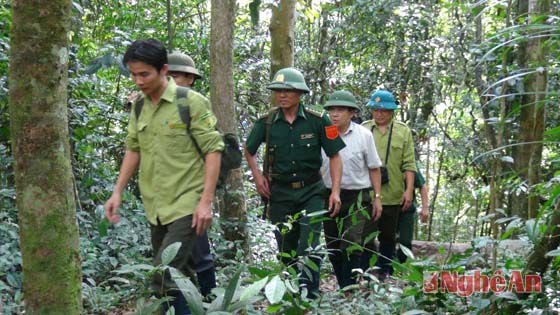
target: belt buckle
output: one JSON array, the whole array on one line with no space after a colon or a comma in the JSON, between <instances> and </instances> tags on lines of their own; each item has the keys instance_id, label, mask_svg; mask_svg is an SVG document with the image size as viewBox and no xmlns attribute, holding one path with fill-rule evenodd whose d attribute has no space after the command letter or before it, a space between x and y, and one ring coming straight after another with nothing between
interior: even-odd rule
<instances>
[{"instance_id":1,"label":"belt buckle","mask_svg":"<svg viewBox=\"0 0 560 315\"><path fill-rule=\"evenodd\" d=\"M304 185L303 181L299 181L297 182L293 182L290 184L292 189L300 189L304 187Z\"/></svg>"}]
</instances>

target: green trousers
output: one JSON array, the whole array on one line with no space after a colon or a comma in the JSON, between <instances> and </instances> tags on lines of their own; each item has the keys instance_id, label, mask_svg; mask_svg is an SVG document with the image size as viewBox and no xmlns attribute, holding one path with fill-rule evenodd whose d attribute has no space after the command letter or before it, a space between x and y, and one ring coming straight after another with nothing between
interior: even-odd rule
<instances>
[{"instance_id":1,"label":"green trousers","mask_svg":"<svg viewBox=\"0 0 560 315\"><path fill-rule=\"evenodd\" d=\"M414 226L417 218L416 207L413 206L405 212L401 212L399 217L398 232L398 243L404 246L411 250L414 231ZM403 263L407 260L407 257L400 248L399 244L399 248L397 251L397 256L400 262Z\"/></svg>"},{"instance_id":2,"label":"green trousers","mask_svg":"<svg viewBox=\"0 0 560 315\"><path fill-rule=\"evenodd\" d=\"M192 221L192 215L188 215L166 225L150 225L151 229L151 233L152 249L154 254L153 263L156 266L162 263L161 257L163 250L168 246L176 242L181 242L182 244L175 258L171 261L170 265L180 271L194 283L196 284L196 279L194 275L192 256L194 243L196 238L196 231L191 227ZM172 280L167 270L163 276L159 273L154 274L152 281L152 286L154 290L158 295L163 296L167 295L172 292L177 292L177 287L174 281Z\"/></svg>"},{"instance_id":3,"label":"green trousers","mask_svg":"<svg viewBox=\"0 0 560 315\"><path fill-rule=\"evenodd\" d=\"M321 259L312 254L312 249L318 246L320 237L322 216L313 216L308 214L324 209L325 188L321 180L310 185L297 189L292 188L288 185L277 183L271 184L271 196L269 212L269 217L272 223L276 225L275 235L280 253L279 258L286 265L296 268L300 256L309 262L303 265L304 270L299 269L300 275L300 286L306 287L310 297L317 297L319 293L319 287Z\"/></svg>"}]
</instances>

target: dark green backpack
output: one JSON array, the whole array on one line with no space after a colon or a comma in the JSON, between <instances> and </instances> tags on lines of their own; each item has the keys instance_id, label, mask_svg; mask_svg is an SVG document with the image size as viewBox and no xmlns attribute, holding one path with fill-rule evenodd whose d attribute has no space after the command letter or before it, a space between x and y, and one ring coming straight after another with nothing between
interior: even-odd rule
<instances>
[{"instance_id":1,"label":"dark green backpack","mask_svg":"<svg viewBox=\"0 0 560 315\"><path fill-rule=\"evenodd\" d=\"M221 166L217 186L220 188L224 187L226 179L230 171L241 167L242 155L240 148L238 139L236 135L232 133L221 133L224 144L224 150L221 156ZM204 155L197 142L191 132L191 125L190 106L180 106L181 102L177 102L178 110L181 119L186 126L186 130L187 134L193 143L200 157L204 160ZM135 103L134 109L136 120L140 116L144 103L144 97L139 97ZM177 86L177 99L186 99L189 91L189 88Z\"/></svg>"}]
</instances>

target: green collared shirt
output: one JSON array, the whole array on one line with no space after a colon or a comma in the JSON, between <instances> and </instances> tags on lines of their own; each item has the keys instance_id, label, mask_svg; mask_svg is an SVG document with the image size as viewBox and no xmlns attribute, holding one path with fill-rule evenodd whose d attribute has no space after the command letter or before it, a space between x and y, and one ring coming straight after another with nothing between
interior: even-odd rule
<instances>
[{"instance_id":1,"label":"green collared shirt","mask_svg":"<svg viewBox=\"0 0 560 315\"><path fill-rule=\"evenodd\" d=\"M179 117L176 95L177 85L170 79L158 105L154 106L149 98L144 95L144 103L141 114L137 119L132 108L129 122L126 146L128 150L140 152L139 185L148 221L155 225L159 222L165 225L187 215L192 214L200 198L204 183L204 163L186 132L186 126ZM223 150L224 144L219 133L215 128L217 119L211 111L208 99L193 90L189 90L187 99L181 101L189 105L191 117L191 132L204 154Z\"/></svg>"},{"instance_id":2,"label":"green collared shirt","mask_svg":"<svg viewBox=\"0 0 560 315\"><path fill-rule=\"evenodd\" d=\"M319 170L322 164L321 147L329 157L339 152L345 145L327 116L307 109L300 103L296 119L291 124L287 122L281 109L272 113L274 117L270 130L269 149L273 157L272 179L276 182L283 183L306 180L314 176L319 176ZM266 142L266 115L256 122L246 142L246 147L249 153L255 155L261 143ZM326 132L330 125L330 129L331 133Z\"/></svg>"},{"instance_id":3,"label":"green collared shirt","mask_svg":"<svg viewBox=\"0 0 560 315\"><path fill-rule=\"evenodd\" d=\"M416 172L414 152L414 147L411 130L404 123L395 121L394 118L383 135L377 127L374 120L365 121L362 125L372 131L378 154L383 164L388 169L389 183L382 185L381 198L383 205L399 205L403 194L405 190L405 171L409 171ZM393 124L392 138L388 161L385 161L391 125Z\"/></svg>"}]
</instances>

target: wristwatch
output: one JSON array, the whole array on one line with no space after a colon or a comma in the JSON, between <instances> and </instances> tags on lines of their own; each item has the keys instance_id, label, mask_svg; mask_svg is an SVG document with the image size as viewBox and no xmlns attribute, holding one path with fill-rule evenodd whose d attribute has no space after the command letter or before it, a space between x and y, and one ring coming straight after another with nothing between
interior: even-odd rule
<instances>
[{"instance_id":1,"label":"wristwatch","mask_svg":"<svg viewBox=\"0 0 560 315\"><path fill-rule=\"evenodd\" d=\"M380 199L381 198L381 194L379 193L375 193L375 199Z\"/></svg>"}]
</instances>

